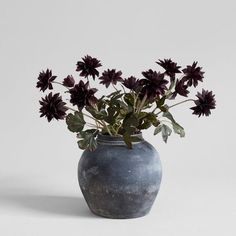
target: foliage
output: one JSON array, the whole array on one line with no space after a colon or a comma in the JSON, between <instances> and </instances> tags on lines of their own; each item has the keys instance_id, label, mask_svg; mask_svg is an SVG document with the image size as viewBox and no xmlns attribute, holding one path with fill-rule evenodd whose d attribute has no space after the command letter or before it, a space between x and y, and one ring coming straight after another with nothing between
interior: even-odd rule
<instances>
[{"instance_id":1,"label":"foliage","mask_svg":"<svg viewBox=\"0 0 236 236\"><path fill-rule=\"evenodd\" d=\"M132 148L132 143L139 140L133 134L137 134L144 130L154 127L154 135L161 134L165 143L173 132L182 137L186 135L183 127L177 123L170 111L171 108L186 102L190 101L194 102L195 106L191 108L194 114L199 116L203 115L208 116L215 107L215 95L210 91L202 90L202 93L197 93L197 99L188 99L173 104L169 104L179 97L188 97L190 88L195 87L201 82L203 82L204 74L201 67L197 66L197 62L187 66L181 70L181 66L169 59L160 60L156 63L165 70L162 72L149 69L141 73L141 78L131 76L123 79L121 70L112 69L108 69L100 73L97 69L102 66L99 60L87 55L82 60L77 62L77 66L76 70L83 79L76 82L75 76L69 75L60 82L54 80L58 77L52 74L52 70L41 71L38 77L37 87L44 92L55 88L51 85L56 83L61 85L66 89L65 94L69 96L67 99L71 105L67 106L58 93L54 95L51 93L44 98L40 103L40 112L47 118L49 122L53 119L65 119L68 129L72 132L77 134L78 144L81 149L89 149L91 152L97 148L97 143L96 138L99 133L106 135L117 136L122 136L128 148ZM103 85L105 90L111 85L114 87L114 92L100 97L97 96L98 89L91 87L91 83L95 83L97 79ZM73 113L66 113L67 109L73 111Z\"/></svg>"}]
</instances>

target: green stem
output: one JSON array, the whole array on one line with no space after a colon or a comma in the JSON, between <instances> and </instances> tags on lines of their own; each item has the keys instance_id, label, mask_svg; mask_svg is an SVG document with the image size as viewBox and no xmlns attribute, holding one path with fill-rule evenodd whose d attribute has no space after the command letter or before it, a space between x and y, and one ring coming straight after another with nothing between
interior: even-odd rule
<instances>
[{"instance_id":1,"label":"green stem","mask_svg":"<svg viewBox=\"0 0 236 236\"><path fill-rule=\"evenodd\" d=\"M108 132L110 136L113 136L110 130L106 124L105 121L102 121L102 122L104 126Z\"/></svg>"},{"instance_id":2,"label":"green stem","mask_svg":"<svg viewBox=\"0 0 236 236\"><path fill-rule=\"evenodd\" d=\"M157 107L155 107L152 112L153 113L159 108Z\"/></svg>"},{"instance_id":3,"label":"green stem","mask_svg":"<svg viewBox=\"0 0 236 236\"><path fill-rule=\"evenodd\" d=\"M126 92L124 87L121 83L121 86L123 90L124 94L126 94Z\"/></svg>"},{"instance_id":4,"label":"green stem","mask_svg":"<svg viewBox=\"0 0 236 236\"><path fill-rule=\"evenodd\" d=\"M171 108L181 104L189 101L193 101L193 102L196 100L192 99L188 99L177 103L170 106L168 107Z\"/></svg>"},{"instance_id":5,"label":"green stem","mask_svg":"<svg viewBox=\"0 0 236 236\"><path fill-rule=\"evenodd\" d=\"M113 87L117 92L118 90L112 82L112 84Z\"/></svg>"},{"instance_id":6,"label":"green stem","mask_svg":"<svg viewBox=\"0 0 236 236\"><path fill-rule=\"evenodd\" d=\"M135 112L136 108L136 104L138 99L139 94L137 94L137 97L135 93L133 93L134 101L134 107L133 108Z\"/></svg>"},{"instance_id":7,"label":"green stem","mask_svg":"<svg viewBox=\"0 0 236 236\"><path fill-rule=\"evenodd\" d=\"M189 101L193 101L193 102L196 100L192 99L189 99L182 101L172 105L167 108L169 109L179 105ZM156 116L161 113L164 111L159 111L156 115Z\"/></svg>"},{"instance_id":8,"label":"green stem","mask_svg":"<svg viewBox=\"0 0 236 236\"><path fill-rule=\"evenodd\" d=\"M146 93L142 100L138 108L137 109L137 113L139 113L142 109L145 103L147 97Z\"/></svg>"}]
</instances>

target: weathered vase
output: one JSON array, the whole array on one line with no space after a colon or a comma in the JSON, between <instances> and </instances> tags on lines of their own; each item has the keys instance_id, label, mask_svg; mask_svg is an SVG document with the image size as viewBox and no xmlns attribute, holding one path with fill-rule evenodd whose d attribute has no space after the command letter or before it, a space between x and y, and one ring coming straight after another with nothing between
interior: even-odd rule
<instances>
[{"instance_id":1,"label":"weathered vase","mask_svg":"<svg viewBox=\"0 0 236 236\"><path fill-rule=\"evenodd\" d=\"M97 140L98 146L96 150L92 152L85 150L79 162L78 169L78 176L80 187L88 206L93 213L97 215L109 218L122 218L124 219L140 217L145 215L150 211L160 187L162 172L161 164L159 156L157 152L153 146L143 139L141 134L135 135L142 139L142 140L133 143L133 149L128 149L123 140L122 137L114 137L107 135L101 135L99 134Z\"/></svg>"}]
</instances>

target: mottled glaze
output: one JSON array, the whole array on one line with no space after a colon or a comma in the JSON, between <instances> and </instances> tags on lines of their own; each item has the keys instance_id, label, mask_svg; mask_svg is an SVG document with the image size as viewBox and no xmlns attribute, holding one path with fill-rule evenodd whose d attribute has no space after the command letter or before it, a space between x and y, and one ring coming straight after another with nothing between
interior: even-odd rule
<instances>
[{"instance_id":1,"label":"mottled glaze","mask_svg":"<svg viewBox=\"0 0 236 236\"><path fill-rule=\"evenodd\" d=\"M133 143L133 149L128 149L121 137L113 137L106 135L99 135L97 139L98 143L98 147L95 151L91 152L87 150L84 151L78 165L78 177L81 190L90 209L94 214L109 218L134 218L146 215L150 210L152 206L160 187L162 172L160 159L158 154L154 147L145 140ZM142 138L141 134L136 135Z\"/></svg>"}]
</instances>

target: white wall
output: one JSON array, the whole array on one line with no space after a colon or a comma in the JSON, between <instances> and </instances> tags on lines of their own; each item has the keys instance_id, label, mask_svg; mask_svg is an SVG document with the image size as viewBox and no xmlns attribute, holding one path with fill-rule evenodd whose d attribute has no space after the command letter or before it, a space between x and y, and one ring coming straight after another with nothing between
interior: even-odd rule
<instances>
[{"instance_id":1,"label":"white wall","mask_svg":"<svg viewBox=\"0 0 236 236\"><path fill-rule=\"evenodd\" d=\"M50 0L32 1L27 0L15 1L0 0L0 103L1 111L0 134L0 235L80 235L122 235L181 235L218 235L233 236L236 232L234 225L236 215L235 196L236 177L235 170L236 161L235 148L235 84L235 56L236 50L235 14L236 6L233 0L218 1L204 0L155 1L150 0L142 1L114 0L86 1L79 0L55 1ZM158 150L162 159L164 173L162 187L152 212L147 217L135 220L117 221L90 217L82 199L77 203L77 199L81 194L78 186L76 173L77 163L82 151L77 148L75 136L67 131L66 126L63 122L55 122L48 124L45 119L40 119L38 112L38 101L42 94L35 87L38 74L42 69L51 68L60 79L69 74L78 75L75 71L75 63L86 54L98 57L106 68L116 68L122 70L125 76L132 74L138 77L141 71L151 68L156 69L155 60L170 57L184 67L197 59L205 72L204 83L199 86L200 91L202 87L216 92L217 108L210 117L198 118L192 115L187 104L180 108L172 109L177 121L186 128L186 138L182 139L173 135L166 146L159 137L155 137L148 131L143 134ZM101 94L108 92L99 86Z\"/></svg>"}]
</instances>

